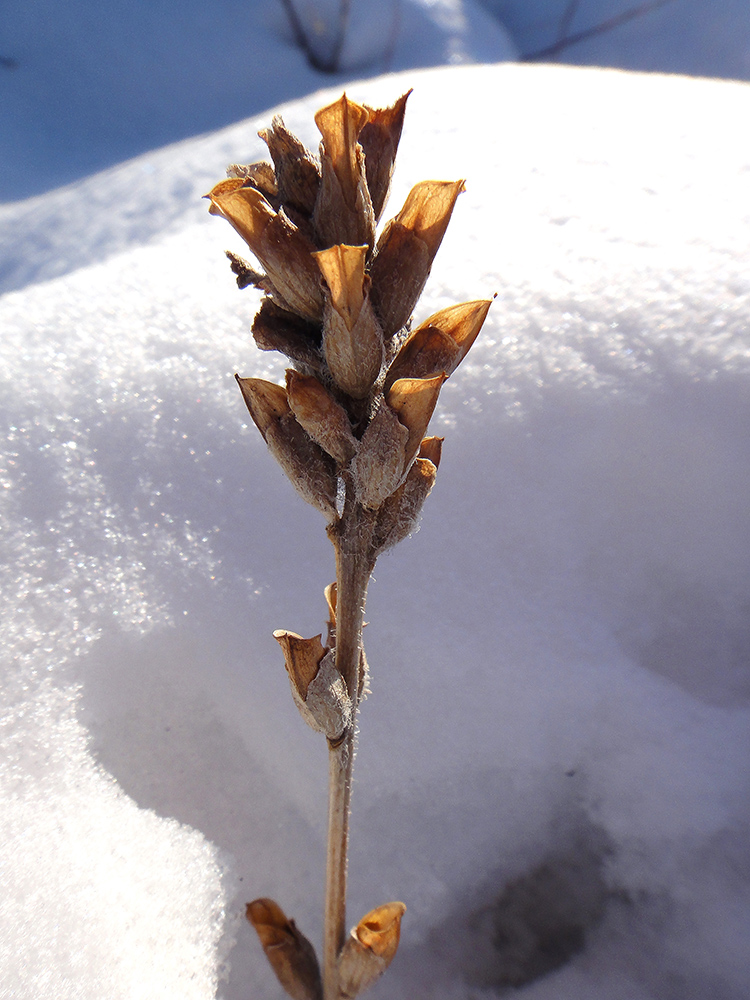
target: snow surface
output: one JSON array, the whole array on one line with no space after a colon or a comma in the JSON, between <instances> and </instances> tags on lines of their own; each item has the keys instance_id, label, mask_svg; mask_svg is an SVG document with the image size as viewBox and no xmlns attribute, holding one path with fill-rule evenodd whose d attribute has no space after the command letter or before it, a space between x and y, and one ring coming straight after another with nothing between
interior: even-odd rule
<instances>
[{"instance_id":1,"label":"snow surface","mask_svg":"<svg viewBox=\"0 0 750 1000\"><path fill-rule=\"evenodd\" d=\"M543 57L548 61L586 65L609 66L634 70L750 80L750 8L745 0L717 0L708 4L703 0L481 0L482 5L504 24L524 57L547 50L565 39L571 43Z\"/></svg>"},{"instance_id":2,"label":"snow surface","mask_svg":"<svg viewBox=\"0 0 750 1000\"><path fill-rule=\"evenodd\" d=\"M469 178L418 311L418 319L453 301L499 294L481 338L443 391L433 430L445 435L444 459L419 532L379 561L368 602L367 640L374 692L363 707L354 801L350 917L395 897L408 903L400 953L371 997L490 1000L508 974L531 980L517 995L538 1000L735 1000L748 996L750 660L750 391L748 229L750 162L741 123L750 113L750 90L743 84L581 69L507 64L411 72L346 86L352 97L385 104L413 86L390 212L423 177ZM272 629L320 632L333 565L320 516L297 498L244 414L232 373L281 378L283 364L255 349L248 331L257 295L236 290L222 250L243 250L231 229L193 203L229 162L261 156L256 119L134 160L87 182L4 211L17 236L12 287L0 300L2 368L2 670L0 996L18 998L281 997L241 910L248 898L272 894L316 943L320 939L325 822L326 749L297 717ZM286 122L313 144L312 113L338 89L282 107ZM576 953L547 976L539 975L554 949Z\"/></svg>"}]
</instances>

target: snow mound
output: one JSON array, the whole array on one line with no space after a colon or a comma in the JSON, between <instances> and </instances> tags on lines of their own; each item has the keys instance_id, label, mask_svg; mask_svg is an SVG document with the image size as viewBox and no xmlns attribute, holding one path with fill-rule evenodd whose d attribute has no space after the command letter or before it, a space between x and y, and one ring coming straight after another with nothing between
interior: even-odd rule
<instances>
[{"instance_id":1,"label":"snow mound","mask_svg":"<svg viewBox=\"0 0 750 1000\"><path fill-rule=\"evenodd\" d=\"M375 690L363 708L354 800L351 918L392 897L407 902L401 952L372 998L483 998L513 986L533 1000L739 1000L748 994L746 947L750 908L747 765L750 733L750 448L748 227L750 172L740 122L750 113L750 91L745 85L578 69L504 65L402 74L348 87L351 96L382 104L414 85L390 209L394 213L413 183L428 176L468 178L417 317L452 302L499 293L480 341L445 387L433 427L446 437L443 462L419 532L379 562L369 596L367 640ZM297 719L272 629L320 632L333 559L318 514L298 500L243 413L232 373L281 378L283 364L253 347L248 328L258 297L236 290L221 251L242 248L230 228L190 207L196 169L217 179L224 161L258 155L254 121L159 153L152 175L139 159L111 174L134 244L96 260L98 231L115 240L119 219L86 218L76 189L44 198L18 231L30 247L55 217L87 247L67 275L46 281L19 256L19 281L38 281L0 298L2 447L3 727L2 809L4 939L0 994L17 997L212 996L233 936L239 940L219 997L280 995L240 911L248 898L272 894L314 941L319 939L325 828L325 747ZM333 92L283 109L293 129ZM162 184L167 170L187 180L182 197Z\"/></svg>"}]
</instances>

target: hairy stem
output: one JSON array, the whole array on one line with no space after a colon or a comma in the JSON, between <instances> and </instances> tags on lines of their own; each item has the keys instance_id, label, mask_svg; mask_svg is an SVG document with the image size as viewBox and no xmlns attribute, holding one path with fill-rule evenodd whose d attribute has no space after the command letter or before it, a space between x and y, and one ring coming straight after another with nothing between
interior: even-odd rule
<instances>
[{"instance_id":1,"label":"hairy stem","mask_svg":"<svg viewBox=\"0 0 750 1000\"><path fill-rule=\"evenodd\" d=\"M372 565L369 553L373 524L372 516L357 504L348 501L341 520L328 531L335 548L337 577L336 634L336 667L345 680L354 708L351 727L338 744L329 744L329 799L323 971L324 1000L340 1000L338 973L338 957L346 936L346 902L350 807L355 740L356 717L362 668L362 633L365 602Z\"/></svg>"}]
</instances>

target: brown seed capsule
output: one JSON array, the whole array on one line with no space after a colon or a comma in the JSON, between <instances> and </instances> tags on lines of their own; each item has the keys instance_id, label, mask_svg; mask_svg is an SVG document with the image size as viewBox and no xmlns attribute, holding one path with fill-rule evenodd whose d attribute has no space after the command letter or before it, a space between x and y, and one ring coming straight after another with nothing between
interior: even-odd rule
<instances>
[{"instance_id":1,"label":"brown seed capsule","mask_svg":"<svg viewBox=\"0 0 750 1000\"><path fill-rule=\"evenodd\" d=\"M257 134L268 146L274 165L279 199L285 205L290 205L308 216L312 215L320 183L320 169L316 159L296 136L289 132L280 116L274 116L270 129L263 129Z\"/></svg>"},{"instance_id":2,"label":"brown seed capsule","mask_svg":"<svg viewBox=\"0 0 750 1000\"><path fill-rule=\"evenodd\" d=\"M367 509L376 510L390 494L396 490L405 472L407 446L410 439L409 429L400 421L398 416L386 402L382 402L361 439L357 455L351 465L359 503Z\"/></svg>"},{"instance_id":3,"label":"brown seed capsule","mask_svg":"<svg viewBox=\"0 0 750 1000\"><path fill-rule=\"evenodd\" d=\"M352 704L343 678L335 667L335 656L332 650L326 650L321 643L321 635L308 639L284 630L277 630L273 634L284 650L285 663L295 703L306 723L314 730L322 733L331 741L337 741L352 724Z\"/></svg>"},{"instance_id":4,"label":"brown seed capsule","mask_svg":"<svg viewBox=\"0 0 750 1000\"><path fill-rule=\"evenodd\" d=\"M345 392L355 398L366 398L381 371L384 353L382 332L369 301L369 278L365 275L366 246L337 245L313 254L328 287L324 316L323 347L327 363L334 381Z\"/></svg>"},{"instance_id":5,"label":"brown seed capsule","mask_svg":"<svg viewBox=\"0 0 750 1000\"><path fill-rule=\"evenodd\" d=\"M321 332L318 326L280 307L269 298L264 298L252 324L252 332L256 344L260 350L277 350L315 372L320 368L322 359L318 349L321 342Z\"/></svg>"},{"instance_id":6,"label":"brown seed capsule","mask_svg":"<svg viewBox=\"0 0 750 1000\"><path fill-rule=\"evenodd\" d=\"M428 458L417 457L404 481L395 493L386 499L378 513L372 541L372 553L374 558L404 539L416 529L423 505L435 482L437 470L436 465Z\"/></svg>"},{"instance_id":7,"label":"brown seed capsule","mask_svg":"<svg viewBox=\"0 0 750 1000\"><path fill-rule=\"evenodd\" d=\"M433 260L443 238L458 196L464 189L464 182L460 180L455 182L424 181L412 188L400 213L388 223L378 242L370 273L373 285L371 294L374 307L383 327L385 337L389 338L406 324L428 277Z\"/></svg>"},{"instance_id":8,"label":"brown seed capsule","mask_svg":"<svg viewBox=\"0 0 750 1000\"><path fill-rule=\"evenodd\" d=\"M321 145L321 183L312 220L322 247L343 243L352 245L365 244L370 248L374 243L375 219L365 176L364 155L357 139L369 116L365 108L349 100L345 93L338 101L319 110L314 117L323 138Z\"/></svg>"},{"instance_id":9,"label":"brown seed capsule","mask_svg":"<svg viewBox=\"0 0 750 1000\"><path fill-rule=\"evenodd\" d=\"M395 159L402 131L407 99L413 91L409 90L390 107L383 109L375 109L367 108L370 117L360 133L359 141L365 155L366 178L376 221L380 219L388 197Z\"/></svg>"},{"instance_id":10,"label":"brown seed capsule","mask_svg":"<svg viewBox=\"0 0 750 1000\"><path fill-rule=\"evenodd\" d=\"M319 967L313 946L297 928L294 921L287 919L282 909L272 899L260 898L247 904L246 916L255 929L268 959L282 987L293 1000L322 1000L323 991Z\"/></svg>"},{"instance_id":11,"label":"brown seed capsule","mask_svg":"<svg viewBox=\"0 0 750 1000\"><path fill-rule=\"evenodd\" d=\"M316 444L297 421L288 405L286 389L261 379L236 377L248 409L270 450L302 498L323 512L330 522L336 518L337 477L335 461L320 446Z\"/></svg>"},{"instance_id":12,"label":"brown seed capsule","mask_svg":"<svg viewBox=\"0 0 750 1000\"><path fill-rule=\"evenodd\" d=\"M374 984L394 958L399 944L401 920L406 909L402 902L392 902L376 908L366 915L351 932L342 950L339 961L339 985L342 997L346 1000L353 1000Z\"/></svg>"},{"instance_id":13,"label":"brown seed capsule","mask_svg":"<svg viewBox=\"0 0 750 1000\"><path fill-rule=\"evenodd\" d=\"M400 422L409 430L409 436L405 448L405 460L404 471L410 465L418 451L436 404L445 376L441 374L427 379L400 379L393 383L385 395L387 403L396 413Z\"/></svg>"},{"instance_id":14,"label":"brown seed capsule","mask_svg":"<svg viewBox=\"0 0 750 1000\"><path fill-rule=\"evenodd\" d=\"M424 378L443 372L448 376L452 374L471 348L484 322L492 300L481 300L451 306L431 316L412 332L399 351L388 371L385 384L388 389L398 378L411 377Z\"/></svg>"},{"instance_id":15,"label":"brown seed capsule","mask_svg":"<svg viewBox=\"0 0 750 1000\"><path fill-rule=\"evenodd\" d=\"M265 269L281 305L311 320L319 320L322 313L323 295L318 270L311 255L315 248L282 212L277 213L259 191L252 187L245 187L239 178L218 183L207 196L211 202L210 212L225 217L245 241Z\"/></svg>"},{"instance_id":16,"label":"brown seed capsule","mask_svg":"<svg viewBox=\"0 0 750 1000\"><path fill-rule=\"evenodd\" d=\"M290 412L286 391L284 387L259 378L242 378L235 376L250 414L262 436L267 442L267 435L270 427Z\"/></svg>"},{"instance_id":17,"label":"brown seed capsule","mask_svg":"<svg viewBox=\"0 0 750 1000\"><path fill-rule=\"evenodd\" d=\"M288 402L297 420L314 441L318 444L342 466L346 466L357 451L357 442L352 432L348 415L342 406L337 403L325 387L313 376L305 376L294 370L288 370L286 374Z\"/></svg>"}]
</instances>

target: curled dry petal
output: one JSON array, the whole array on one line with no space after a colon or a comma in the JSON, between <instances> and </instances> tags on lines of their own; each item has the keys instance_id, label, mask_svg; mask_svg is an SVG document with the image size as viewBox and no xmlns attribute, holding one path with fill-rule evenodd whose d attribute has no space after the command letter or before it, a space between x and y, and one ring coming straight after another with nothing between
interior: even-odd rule
<instances>
[{"instance_id":1,"label":"curled dry petal","mask_svg":"<svg viewBox=\"0 0 750 1000\"><path fill-rule=\"evenodd\" d=\"M382 324L385 336L390 337L405 325L426 282L431 266L449 223L457 197L464 189L464 181L453 182L425 181L412 188L400 213L388 223L378 242L376 254L370 270L373 304Z\"/></svg>"},{"instance_id":2,"label":"curled dry petal","mask_svg":"<svg viewBox=\"0 0 750 1000\"><path fill-rule=\"evenodd\" d=\"M365 273L367 246L351 246L340 244L314 254L329 291L324 316L323 347L327 363L336 384L354 398L366 398L378 377L382 366L384 353L382 332L369 301L369 280Z\"/></svg>"},{"instance_id":3,"label":"curled dry petal","mask_svg":"<svg viewBox=\"0 0 750 1000\"><path fill-rule=\"evenodd\" d=\"M342 406L338 404L325 387L313 376L305 376L294 370L288 370L286 374L287 382L287 396L290 407L298 421L314 441L318 444L342 466L346 466L357 451L357 442L352 432L348 415Z\"/></svg>"},{"instance_id":4,"label":"curled dry petal","mask_svg":"<svg viewBox=\"0 0 750 1000\"><path fill-rule=\"evenodd\" d=\"M315 157L310 153L301 141L288 130L280 116L274 116L271 128L261 130L257 135L266 142L273 159L279 199L285 205L290 205L309 216L312 215L320 183L320 169Z\"/></svg>"},{"instance_id":5,"label":"curled dry petal","mask_svg":"<svg viewBox=\"0 0 750 1000\"><path fill-rule=\"evenodd\" d=\"M396 413L400 422L409 430L409 436L405 446L405 470L409 466L418 451L436 404L445 376L441 374L429 379L398 379L388 390L385 395L387 403Z\"/></svg>"},{"instance_id":6,"label":"curled dry petal","mask_svg":"<svg viewBox=\"0 0 750 1000\"><path fill-rule=\"evenodd\" d=\"M287 994L296 1000L322 1000L322 985L319 967L313 946L297 928L294 921L287 919L282 909L272 899L262 898L247 904L246 916L255 929L268 959L279 981Z\"/></svg>"},{"instance_id":7,"label":"curled dry petal","mask_svg":"<svg viewBox=\"0 0 750 1000\"><path fill-rule=\"evenodd\" d=\"M403 345L389 368L385 384L387 388L400 378L407 377L424 378L442 372L449 377L466 355L473 344L484 322L492 300L478 300L448 307L431 316L415 330L411 334Z\"/></svg>"},{"instance_id":8,"label":"curled dry petal","mask_svg":"<svg viewBox=\"0 0 750 1000\"><path fill-rule=\"evenodd\" d=\"M319 320L322 312L323 296L318 271L311 254L315 249L283 213L277 213L259 191L252 187L244 187L241 179L228 179L217 184L207 196L211 202L210 212L225 217L245 241L263 266L278 295L292 310L309 319Z\"/></svg>"},{"instance_id":9,"label":"curled dry petal","mask_svg":"<svg viewBox=\"0 0 750 1000\"><path fill-rule=\"evenodd\" d=\"M364 155L358 141L358 137L369 117L367 109L349 100L344 93L339 100L319 110L314 117L323 138L321 146L321 183L314 211L313 222L322 246L329 246L339 243L372 245L374 241L375 219L365 176Z\"/></svg>"},{"instance_id":10,"label":"curled dry petal","mask_svg":"<svg viewBox=\"0 0 750 1000\"><path fill-rule=\"evenodd\" d=\"M353 476L359 503L367 509L376 510L397 488L404 474L406 463L406 451L410 437L409 429L402 423L394 410L384 402L379 408L362 437L357 455L352 464Z\"/></svg>"},{"instance_id":11,"label":"curled dry petal","mask_svg":"<svg viewBox=\"0 0 750 1000\"><path fill-rule=\"evenodd\" d=\"M259 378L242 378L235 376L250 414L262 436L266 442L269 429L290 411L286 392L284 387Z\"/></svg>"},{"instance_id":12,"label":"curled dry petal","mask_svg":"<svg viewBox=\"0 0 750 1000\"><path fill-rule=\"evenodd\" d=\"M410 90L389 107L384 109L368 109L369 119L360 133L359 141L365 155L366 178L376 221L380 218L389 194L392 173L403 126L407 100L412 91Z\"/></svg>"},{"instance_id":13,"label":"curled dry petal","mask_svg":"<svg viewBox=\"0 0 750 1000\"><path fill-rule=\"evenodd\" d=\"M402 902L392 902L376 908L365 916L351 932L342 950L339 962L339 986L344 1000L352 1000L374 984L394 958L399 944L401 920L406 909Z\"/></svg>"},{"instance_id":14,"label":"curled dry petal","mask_svg":"<svg viewBox=\"0 0 750 1000\"><path fill-rule=\"evenodd\" d=\"M272 453L301 497L307 502L321 510L329 521L336 519L337 478L335 462L321 447L317 445L297 421L288 404L286 390L282 387L261 379L236 377L250 414Z\"/></svg>"},{"instance_id":15,"label":"curled dry petal","mask_svg":"<svg viewBox=\"0 0 750 1000\"><path fill-rule=\"evenodd\" d=\"M273 633L275 638L281 646L284 653L285 663L293 688L304 701L307 697L309 685L317 674L320 662L325 655L326 651L321 642L321 634L309 639L305 639L295 633L282 630L278 630Z\"/></svg>"},{"instance_id":16,"label":"curled dry petal","mask_svg":"<svg viewBox=\"0 0 750 1000\"><path fill-rule=\"evenodd\" d=\"M440 463L444 438L436 436L431 436L423 439L420 445L418 457L428 459L436 467L436 471Z\"/></svg>"}]
</instances>

